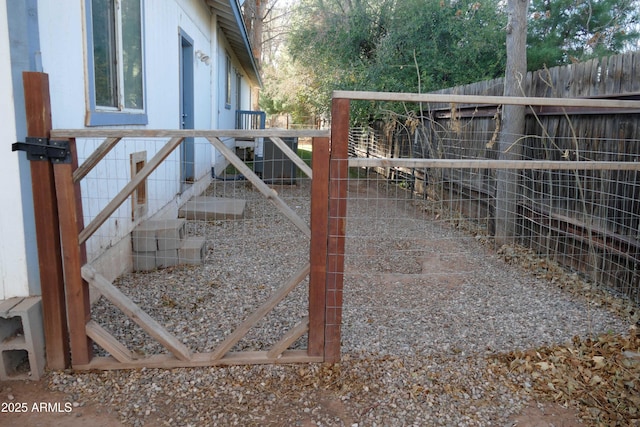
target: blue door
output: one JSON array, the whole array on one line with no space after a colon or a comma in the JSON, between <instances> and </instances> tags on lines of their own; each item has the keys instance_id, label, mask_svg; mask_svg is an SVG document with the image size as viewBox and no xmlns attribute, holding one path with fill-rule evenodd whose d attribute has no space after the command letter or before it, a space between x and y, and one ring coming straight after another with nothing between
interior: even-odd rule
<instances>
[{"instance_id":1,"label":"blue door","mask_svg":"<svg viewBox=\"0 0 640 427\"><path fill-rule=\"evenodd\" d=\"M193 41L187 34L180 30L180 123L181 129L194 129L194 54ZM183 191L195 181L194 152L194 143L193 138L186 138L181 145L180 150L181 174L181 191Z\"/></svg>"}]
</instances>

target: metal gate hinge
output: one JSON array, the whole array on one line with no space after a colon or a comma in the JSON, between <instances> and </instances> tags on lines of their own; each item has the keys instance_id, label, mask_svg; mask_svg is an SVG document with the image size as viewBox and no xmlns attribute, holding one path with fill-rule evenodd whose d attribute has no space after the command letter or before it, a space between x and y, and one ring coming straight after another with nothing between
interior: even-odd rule
<instances>
[{"instance_id":1,"label":"metal gate hinge","mask_svg":"<svg viewBox=\"0 0 640 427\"><path fill-rule=\"evenodd\" d=\"M12 151L25 151L27 155L27 160L40 161L49 160L55 163L70 163L71 159L69 146L69 142L65 140L49 140L48 138L26 137L26 142L17 142L12 145Z\"/></svg>"}]
</instances>

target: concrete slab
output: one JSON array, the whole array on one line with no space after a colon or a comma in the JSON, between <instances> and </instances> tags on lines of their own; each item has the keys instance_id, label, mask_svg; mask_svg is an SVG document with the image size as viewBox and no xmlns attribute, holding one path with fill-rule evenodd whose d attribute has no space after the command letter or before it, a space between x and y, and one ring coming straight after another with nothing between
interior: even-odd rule
<instances>
[{"instance_id":1,"label":"concrete slab","mask_svg":"<svg viewBox=\"0 0 640 427\"><path fill-rule=\"evenodd\" d=\"M179 216L188 220L221 220L240 219L244 217L244 212L246 205L246 200L215 197L198 196L189 200L179 211Z\"/></svg>"},{"instance_id":2,"label":"concrete slab","mask_svg":"<svg viewBox=\"0 0 640 427\"><path fill-rule=\"evenodd\" d=\"M178 251L179 258L181 264L201 264L205 259L207 247L205 237L189 237L183 241L183 245Z\"/></svg>"},{"instance_id":3,"label":"concrete slab","mask_svg":"<svg viewBox=\"0 0 640 427\"><path fill-rule=\"evenodd\" d=\"M156 251L152 251L148 252L133 252L133 271L150 271L156 269Z\"/></svg>"},{"instance_id":4,"label":"concrete slab","mask_svg":"<svg viewBox=\"0 0 640 427\"><path fill-rule=\"evenodd\" d=\"M170 267L178 265L179 261L178 254L178 249L171 249L169 250L158 250L156 253L156 266L159 268L163 268Z\"/></svg>"}]
</instances>

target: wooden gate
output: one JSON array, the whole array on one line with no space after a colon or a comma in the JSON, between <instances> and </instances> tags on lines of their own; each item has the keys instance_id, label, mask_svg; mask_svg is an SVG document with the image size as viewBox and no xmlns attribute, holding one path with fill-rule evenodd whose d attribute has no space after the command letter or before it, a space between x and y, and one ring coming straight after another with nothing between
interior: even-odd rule
<instances>
[{"instance_id":1,"label":"wooden gate","mask_svg":"<svg viewBox=\"0 0 640 427\"><path fill-rule=\"evenodd\" d=\"M31 122L46 121L43 127L30 127L30 136L37 136L49 146L66 150L69 157L41 163L53 166L43 178L56 185L48 190L54 193L55 206L50 206L53 220L59 221L61 255L44 253L52 249L39 240L39 252L49 263L62 267L63 280L49 280L43 288L43 299L49 368L58 369L71 366L75 369L112 369L150 367L164 368L263 363L332 362L339 360L341 304L340 248L344 243L340 236L344 219L334 222L328 220L330 210L338 211L344 208L345 199L329 188L330 162L330 140L328 131L244 130L190 130L102 129L50 130L47 75L39 73L25 73L25 91ZM247 317L210 352L194 352L148 314L87 261L85 243L136 189L185 139L191 137L206 138L242 175L310 240L310 252L307 259L290 278L252 313ZM302 219L232 151L221 141L223 137L244 138L269 138L311 179L311 227ZM87 225L83 223L80 182L123 139L137 137L169 139L152 158ZM308 276L309 280L309 296L308 315L277 340L269 349L262 351L231 351L235 344ZM140 357L91 318L90 287L96 290L169 352ZM308 167L283 141L283 137L311 137L313 142L312 168ZM79 165L75 138L100 138L103 143ZM307 350L289 350L290 345L308 333ZM104 349L110 356L94 357L92 341Z\"/></svg>"}]
</instances>

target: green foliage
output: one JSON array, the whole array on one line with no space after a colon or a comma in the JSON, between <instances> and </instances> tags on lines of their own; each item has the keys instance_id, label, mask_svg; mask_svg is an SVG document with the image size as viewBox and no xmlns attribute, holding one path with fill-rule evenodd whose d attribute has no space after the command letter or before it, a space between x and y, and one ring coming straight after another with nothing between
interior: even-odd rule
<instances>
[{"instance_id":1,"label":"green foliage","mask_svg":"<svg viewBox=\"0 0 640 427\"><path fill-rule=\"evenodd\" d=\"M427 92L451 86L499 76L504 73L505 53L503 48L505 19L499 11L498 0L487 0L482 3L470 0L444 1L405 0L401 1L387 0L302 0L295 12L288 44L292 59L303 68L314 70L314 94L302 94L300 101L312 100L309 95L317 96L318 103L312 108L318 113L327 112L332 90L359 90L401 92ZM370 103L354 103L356 121L367 121L380 115L380 110Z\"/></svg>"},{"instance_id":2,"label":"green foliage","mask_svg":"<svg viewBox=\"0 0 640 427\"><path fill-rule=\"evenodd\" d=\"M528 69L533 70L587 60L592 58L612 55L623 51L626 45L637 41L640 36L637 29L640 22L640 6L636 0L532 0L530 5L531 17L528 26Z\"/></svg>"},{"instance_id":3,"label":"green foliage","mask_svg":"<svg viewBox=\"0 0 640 427\"><path fill-rule=\"evenodd\" d=\"M414 0L301 0L294 10L288 42L289 55L299 72L291 75L295 80L303 80L304 84L297 84L297 95L290 98L289 106L306 114L328 114L332 91L337 90L356 90L402 92L426 92L503 76L506 62L505 48L507 19L503 0L444 0L436 1ZM620 52L625 45L638 39L638 32L629 30L638 20L637 0L532 0L528 51L529 69L534 69ZM387 106L362 102L353 102L352 115L356 121L365 122L380 116Z\"/></svg>"},{"instance_id":4,"label":"green foliage","mask_svg":"<svg viewBox=\"0 0 640 427\"><path fill-rule=\"evenodd\" d=\"M504 73L504 36L501 30L505 24L504 16L498 12L498 0L488 0L482 3L470 0L442 1L405 0L401 1L385 0L302 0L295 13L289 40L289 51L293 60L304 68L313 70L315 94L322 101L316 105L317 113L327 112L332 90L356 90L406 92L424 92L498 76ZM360 103L355 106L357 119L366 121L377 116L377 108L370 103Z\"/></svg>"},{"instance_id":5,"label":"green foliage","mask_svg":"<svg viewBox=\"0 0 640 427\"><path fill-rule=\"evenodd\" d=\"M397 3L390 25L395 30L379 41L375 61L369 69L368 81L373 83L370 90L417 92L425 92L499 76L504 73L504 33L500 30L505 26L504 15L497 13L498 5L492 0L481 3L476 1L462 0L450 3L409 0Z\"/></svg>"}]
</instances>

